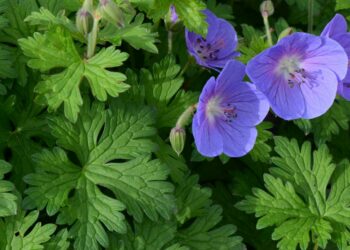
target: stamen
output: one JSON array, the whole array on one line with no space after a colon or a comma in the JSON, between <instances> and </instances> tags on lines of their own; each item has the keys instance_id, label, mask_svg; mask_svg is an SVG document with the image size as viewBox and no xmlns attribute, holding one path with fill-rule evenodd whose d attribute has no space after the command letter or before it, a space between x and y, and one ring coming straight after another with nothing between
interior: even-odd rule
<instances>
[{"instance_id":1,"label":"stamen","mask_svg":"<svg viewBox=\"0 0 350 250\"><path fill-rule=\"evenodd\" d=\"M229 123L230 123L238 116L236 111L237 111L235 106L232 106L232 108L230 103L229 103L226 105L227 107L223 109L223 112L225 117L225 121Z\"/></svg>"},{"instance_id":2,"label":"stamen","mask_svg":"<svg viewBox=\"0 0 350 250\"><path fill-rule=\"evenodd\" d=\"M205 38L197 38L197 40L196 40L198 45L196 47L197 51L196 49L197 54L201 54L199 55L203 60L207 60L208 58L212 60L217 60L218 58L218 54L220 51L220 47L219 49L217 43L214 43L214 45L210 44L212 43L207 43Z\"/></svg>"},{"instance_id":3,"label":"stamen","mask_svg":"<svg viewBox=\"0 0 350 250\"><path fill-rule=\"evenodd\" d=\"M289 78L287 79L289 87L293 88L295 86L300 86L303 84L307 84L308 86L308 87L312 88L314 87L314 83L318 73L317 72L313 73L311 73L307 72L304 68L296 68L293 73L291 71L289 74Z\"/></svg>"}]
</instances>

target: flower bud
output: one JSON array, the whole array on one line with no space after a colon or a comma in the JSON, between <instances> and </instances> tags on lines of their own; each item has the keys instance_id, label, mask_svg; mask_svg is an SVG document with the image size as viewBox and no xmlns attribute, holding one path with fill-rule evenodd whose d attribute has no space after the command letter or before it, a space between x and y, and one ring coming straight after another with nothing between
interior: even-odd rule
<instances>
[{"instance_id":1,"label":"flower bud","mask_svg":"<svg viewBox=\"0 0 350 250\"><path fill-rule=\"evenodd\" d=\"M177 20L179 19L174 5L171 5L170 10L170 19L173 24L174 24L179 21Z\"/></svg>"},{"instance_id":2,"label":"flower bud","mask_svg":"<svg viewBox=\"0 0 350 250\"><path fill-rule=\"evenodd\" d=\"M103 18L115 25L119 27L124 27L124 18L123 13L116 3L112 0L100 0L99 9L101 14Z\"/></svg>"},{"instance_id":3,"label":"flower bud","mask_svg":"<svg viewBox=\"0 0 350 250\"><path fill-rule=\"evenodd\" d=\"M89 21L90 13L84 8L82 8L77 12L76 17L76 26L79 32L83 33L85 36L89 31Z\"/></svg>"},{"instance_id":4,"label":"flower bud","mask_svg":"<svg viewBox=\"0 0 350 250\"><path fill-rule=\"evenodd\" d=\"M76 14L76 26L79 32L83 33L85 35L89 33L90 31L92 20L92 18L91 13L93 9L92 2L91 0L85 0L82 7L80 8Z\"/></svg>"},{"instance_id":5,"label":"flower bud","mask_svg":"<svg viewBox=\"0 0 350 250\"><path fill-rule=\"evenodd\" d=\"M260 11L263 17L265 16L266 17L271 16L274 12L274 8L273 4L271 0L265 0L267 1L263 1L260 6Z\"/></svg>"},{"instance_id":6,"label":"flower bud","mask_svg":"<svg viewBox=\"0 0 350 250\"><path fill-rule=\"evenodd\" d=\"M176 12L175 6L173 5L171 5L167 14L164 20L166 25L167 29L171 29L179 22L179 18Z\"/></svg>"},{"instance_id":7,"label":"flower bud","mask_svg":"<svg viewBox=\"0 0 350 250\"><path fill-rule=\"evenodd\" d=\"M180 155L184 148L186 137L186 133L184 129L180 127L173 127L170 133L170 142L173 149L178 155Z\"/></svg>"}]
</instances>

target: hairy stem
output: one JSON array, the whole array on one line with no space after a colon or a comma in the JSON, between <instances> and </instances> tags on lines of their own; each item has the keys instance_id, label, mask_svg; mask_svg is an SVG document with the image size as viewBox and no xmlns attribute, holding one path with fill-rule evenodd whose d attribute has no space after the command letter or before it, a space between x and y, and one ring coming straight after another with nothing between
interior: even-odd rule
<instances>
[{"instance_id":1,"label":"hairy stem","mask_svg":"<svg viewBox=\"0 0 350 250\"><path fill-rule=\"evenodd\" d=\"M313 23L314 7L314 1L312 0L308 0L308 32L311 33L312 33L313 29Z\"/></svg>"},{"instance_id":2,"label":"hairy stem","mask_svg":"<svg viewBox=\"0 0 350 250\"><path fill-rule=\"evenodd\" d=\"M268 15L267 14L263 14L263 18L265 29L265 31L267 38L268 43L270 47L274 45L273 44L270 28L268 17Z\"/></svg>"}]
</instances>

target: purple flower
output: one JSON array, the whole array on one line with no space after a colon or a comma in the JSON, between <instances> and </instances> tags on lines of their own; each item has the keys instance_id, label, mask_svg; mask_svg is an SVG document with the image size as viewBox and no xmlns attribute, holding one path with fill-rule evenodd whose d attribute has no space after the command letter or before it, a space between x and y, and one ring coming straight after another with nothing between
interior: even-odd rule
<instances>
[{"instance_id":1,"label":"purple flower","mask_svg":"<svg viewBox=\"0 0 350 250\"><path fill-rule=\"evenodd\" d=\"M332 104L336 96L338 82L345 77L347 70L348 58L344 50L338 43L331 39L324 37L320 37L304 33L295 33L284 38L276 45L266 50L259 54L250 61L247 66L247 74L260 91L266 95L274 112L282 118L288 120L300 118L312 119L319 116L326 112Z\"/></svg>"},{"instance_id":2,"label":"purple flower","mask_svg":"<svg viewBox=\"0 0 350 250\"><path fill-rule=\"evenodd\" d=\"M350 59L350 34L347 30L347 23L345 19L342 15L338 14L336 14L332 20L326 26L320 36L324 36L329 37L333 39L339 43L344 49ZM350 100L350 72L349 67L350 65L348 65L348 70L347 74L343 80L338 84L338 94L345 98L345 99Z\"/></svg>"},{"instance_id":3,"label":"purple flower","mask_svg":"<svg viewBox=\"0 0 350 250\"><path fill-rule=\"evenodd\" d=\"M204 12L207 16L206 20L208 24L208 32L206 38L192 32L189 32L186 28L186 42L189 53L194 57L199 65L217 70L223 68L228 61L239 55L235 50L237 46L238 40L236 32L230 23L223 19L216 17L210 10L205 10Z\"/></svg>"},{"instance_id":4,"label":"purple flower","mask_svg":"<svg viewBox=\"0 0 350 250\"><path fill-rule=\"evenodd\" d=\"M174 5L171 5L170 8L170 19L173 24L176 24L174 23L178 22L178 16L176 12L176 9Z\"/></svg>"},{"instance_id":5,"label":"purple flower","mask_svg":"<svg viewBox=\"0 0 350 250\"><path fill-rule=\"evenodd\" d=\"M253 147L257 136L257 131L255 126L261 122L267 114L269 109L269 105L263 94L257 90L254 84L243 82L243 78L245 74L245 66L239 62L232 60L226 64L216 80L213 76L209 79L204 87L200 96L196 114L193 118L192 129L196 145L198 150L203 156L214 157L223 153L231 157L239 157L244 155L250 151Z\"/></svg>"}]
</instances>

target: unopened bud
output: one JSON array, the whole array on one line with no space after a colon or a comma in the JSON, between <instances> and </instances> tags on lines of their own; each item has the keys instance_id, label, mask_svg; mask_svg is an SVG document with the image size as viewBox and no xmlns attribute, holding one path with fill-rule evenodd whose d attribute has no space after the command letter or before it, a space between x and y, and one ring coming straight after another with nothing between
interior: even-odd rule
<instances>
[{"instance_id":1,"label":"unopened bud","mask_svg":"<svg viewBox=\"0 0 350 250\"><path fill-rule=\"evenodd\" d=\"M170 19L173 24L174 24L179 21L177 20L179 19L174 5L171 5L170 10Z\"/></svg>"},{"instance_id":2,"label":"unopened bud","mask_svg":"<svg viewBox=\"0 0 350 250\"><path fill-rule=\"evenodd\" d=\"M115 25L119 27L124 27L124 18L123 13L121 10L114 1L110 0L100 0L100 4L99 6L100 12L103 18Z\"/></svg>"},{"instance_id":3,"label":"unopened bud","mask_svg":"<svg viewBox=\"0 0 350 250\"><path fill-rule=\"evenodd\" d=\"M80 32L84 34L84 35L88 34L89 30L89 19L91 19L91 16L88 10L84 8L82 8L77 12L76 17L76 26L79 31Z\"/></svg>"},{"instance_id":4,"label":"unopened bud","mask_svg":"<svg viewBox=\"0 0 350 250\"><path fill-rule=\"evenodd\" d=\"M273 15L274 11L274 7L272 1L270 0L265 0L267 1L263 1L260 6L260 11L263 17L267 17Z\"/></svg>"},{"instance_id":5,"label":"unopened bud","mask_svg":"<svg viewBox=\"0 0 350 250\"><path fill-rule=\"evenodd\" d=\"M166 25L167 29L173 29L178 22L179 22L179 18L177 14L176 9L174 5L171 5L167 14L164 20Z\"/></svg>"},{"instance_id":6,"label":"unopened bud","mask_svg":"<svg viewBox=\"0 0 350 250\"><path fill-rule=\"evenodd\" d=\"M79 32L83 33L85 35L89 33L90 31L92 21L92 17L91 14L93 10L93 7L92 0L85 0L82 6L78 11L76 14L76 26Z\"/></svg>"},{"instance_id":7,"label":"unopened bud","mask_svg":"<svg viewBox=\"0 0 350 250\"><path fill-rule=\"evenodd\" d=\"M173 149L178 155L180 155L184 148L186 137L186 133L184 129L180 127L173 127L170 133L170 142Z\"/></svg>"}]
</instances>

